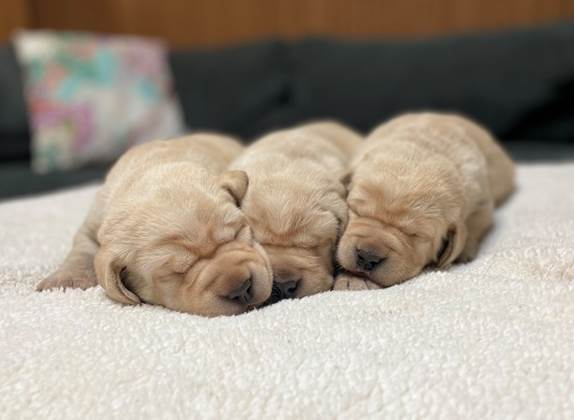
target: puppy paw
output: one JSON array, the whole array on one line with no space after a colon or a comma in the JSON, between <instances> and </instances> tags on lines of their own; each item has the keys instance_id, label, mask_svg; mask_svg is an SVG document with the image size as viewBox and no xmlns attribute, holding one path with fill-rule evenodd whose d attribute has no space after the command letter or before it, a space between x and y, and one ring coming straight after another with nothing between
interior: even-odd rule
<instances>
[{"instance_id":1,"label":"puppy paw","mask_svg":"<svg viewBox=\"0 0 574 420\"><path fill-rule=\"evenodd\" d=\"M457 257L456 262L459 263L467 263L473 260L474 260L478 253L479 247L477 243L467 243L464 248L460 255Z\"/></svg>"},{"instance_id":2,"label":"puppy paw","mask_svg":"<svg viewBox=\"0 0 574 420\"><path fill-rule=\"evenodd\" d=\"M88 271L57 271L43 280L36 286L36 290L39 291L58 288L76 288L85 289L97 286L97 280L95 272L87 270Z\"/></svg>"},{"instance_id":3,"label":"puppy paw","mask_svg":"<svg viewBox=\"0 0 574 420\"><path fill-rule=\"evenodd\" d=\"M380 289L381 287L375 283L367 279L355 276L351 274L345 274L339 274L335 280L333 290L348 290L352 291L363 290L369 290Z\"/></svg>"}]
</instances>

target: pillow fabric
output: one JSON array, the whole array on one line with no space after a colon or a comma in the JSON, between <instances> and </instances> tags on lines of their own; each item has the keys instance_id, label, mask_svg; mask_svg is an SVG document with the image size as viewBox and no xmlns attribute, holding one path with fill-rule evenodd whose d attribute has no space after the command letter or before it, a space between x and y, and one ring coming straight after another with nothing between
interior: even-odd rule
<instances>
[{"instance_id":1,"label":"pillow fabric","mask_svg":"<svg viewBox=\"0 0 574 420\"><path fill-rule=\"evenodd\" d=\"M38 32L20 32L15 38L16 49L24 77L25 91L32 133L32 164L34 169L40 172L77 167L87 163L109 161L115 158L130 146L154 139L174 136L184 131L178 104L172 92L172 84L164 45L159 41L133 37L111 37L84 33Z\"/></svg>"}]
</instances>

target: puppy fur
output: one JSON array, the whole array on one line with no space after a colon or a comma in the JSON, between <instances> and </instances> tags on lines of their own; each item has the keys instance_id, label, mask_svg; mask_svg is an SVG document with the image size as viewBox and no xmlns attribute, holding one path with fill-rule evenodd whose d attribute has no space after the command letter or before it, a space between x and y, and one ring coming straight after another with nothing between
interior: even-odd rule
<instances>
[{"instance_id":1,"label":"puppy fur","mask_svg":"<svg viewBox=\"0 0 574 420\"><path fill-rule=\"evenodd\" d=\"M233 139L211 134L195 134L179 139L152 142L132 148L115 164L98 194L86 220L75 237L72 249L61 267L38 285L38 290L60 287L92 287L99 283L110 298L125 304L150 303L185 312L209 316L238 314L268 299L272 289L272 274L269 261L264 251L253 239L246 220L236 204L247 190L247 176L241 172L224 172L229 163L242 152L242 146ZM249 288L248 299L244 293L237 300L235 290Z\"/></svg>"},{"instance_id":2,"label":"puppy fur","mask_svg":"<svg viewBox=\"0 0 574 420\"><path fill-rule=\"evenodd\" d=\"M335 122L317 122L267 135L250 146L242 156L231 165L231 169L247 172L249 180L249 187L241 202L241 208L252 228L254 237L265 249L271 261L275 285L294 283L290 297L302 297L331 289L333 282L334 256L337 242L347 223L346 189L341 180L354 151L361 141L361 137L350 129Z\"/></svg>"},{"instance_id":3,"label":"puppy fur","mask_svg":"<svg viewBox=\"0 0 574 420\"><path fill-rule=\"evenodd\" d=\"M445 268L455 261L467 262L477 255L479 242L492 224L493 208L510 195L514 188L514 166L510 158L487 131L475 123L459 116L433 113L415 113L398 117L376 128L360 146L353 160L348 189L349 222L338 246L337 257L341 266L351 272L365 277L381 286L390 286L415 276L425 267L432 264Z\"/></svg>"}]
</instances>

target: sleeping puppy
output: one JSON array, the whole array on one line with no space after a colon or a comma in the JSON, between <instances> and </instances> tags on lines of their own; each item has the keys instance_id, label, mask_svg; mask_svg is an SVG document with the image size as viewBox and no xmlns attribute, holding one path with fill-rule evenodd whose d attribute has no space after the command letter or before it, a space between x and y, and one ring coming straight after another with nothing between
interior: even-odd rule
<instances>
[{"instance_id":1,"label":"sleeping puppy","mask_svg":"<svg viewBox=\"0 0 574 420\"><path fill-rule=\"evenodd\" d=\"M175 140L155 141L132 148L115 164L98 194L86 220L75 237L73 247L62 266L53 274L38 285L38 290L60 287L92 287L99 283L110 298L125 304L152 303L179 311L208 316L239 314L269 298L272 287L272 274L269 261L264 251L253 239L245 218L237 206L247 188L247 176L241 172L224 172L229 162L240 154L242 148L235 140L211 134L197 134Z\"/></svg>"},{"instance_id":2,"label":"sleeping puppy","mask_svg":"<svg viewBox=\"0 0 574 420\"><path fill-rule=\"evenodd\" d=\"M493 208L504 200L514 189L514 164L489 133L476 124L460 116L431 113L417 113L398 117L376 128L362 144L353 159L347 201L349 208L349 222L338 246L337 259L343 268L381 286L390 286L415 276L425 267L432 264L445 268L455 261L465 262L475 257L481 239L492 224ZM369 288L367 284L358 285L362 280L345 276L336 288Z\"/></svg>"},{"instance_id":3,"label":"sleeping puppy","mask_svg":"<svg viewBox=\"0 0 574 420\"><path fill-rule=\"evenodd\" d=\"M242 156L231 165L231 169L245 171L249 179L249 187L239 204L251 227L254 237L265 249L270 259L274 275L273 302L285 298L302 297L330 289L333 285L334 255L337 241L347 222L346 190L340 179L347 169L348 162L361 139L355 132L335 122L318 122L287 130L275 132L265 136L249 147Z\"/></svg>"}]
</instances>

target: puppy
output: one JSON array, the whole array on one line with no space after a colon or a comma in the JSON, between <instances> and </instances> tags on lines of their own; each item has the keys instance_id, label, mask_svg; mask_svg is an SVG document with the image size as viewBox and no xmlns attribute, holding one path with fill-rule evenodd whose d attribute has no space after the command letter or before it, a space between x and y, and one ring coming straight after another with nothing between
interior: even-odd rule
<instances>
[{"instance_id":1,"label":"puppy","mask_svg":"<svg viewBox=\"0 0 574 420\"><path fill-rule=\"evenodd\" d=\"M249 187L239 204L253 231L254 238L264 247L270 259L274 275L273 302L281 299L306 296L330 289L333 285L334 255L337 242L347 222L346 190L340 179L347 169L349 161L361 138L352 130L334 122L318 122L287 130L275 132L262 138L249 147L243 155L231 165L231 169L247 172L249 180Z\"/></svg>"},{"instance_id":2,"label":"puppy","mask_svg":"<svg viewBox=\"0 0 574 420\"><path fill-rule=\"evenodd\" d=\"M475 257L481 239L492 224L493 208L504 200L514 190L514 165L510 158L487 131L476 124L460 116L432 113L418 113L401 116L376 128L360 146L352 162L348 190L349 222L339 244L337 254L338 261L343 268L364 277L380 286L390 286L413 277L429 264L445 267L456 261L466 262ZM351 283L355 289L360 280L344 277L341 281ZM336 288L347 288L344 283Z\"/></svg>"},{"instance_id":3,"label":"puppy","mask_svg":"<svg viewBox=\"0 0 574 420\"><path fill-rule=\"evenodd\" d=\"M235 140L211 134L197 134L179 139L152 142L132 148L115 164L98 194L86 220L75 237L73 247L63 264L57 271L38 285L38 290L60 287L92 287L99 283L110 298L125 304L152 303L179 311L208 316L239 314L269 298L272 287L272 274L269 261L263 249L253 240L250 229L237 204L247 189L247 176L241 172L223 172L231 161L241 153L242 147Z\"/></svg>"}]
</instances>

